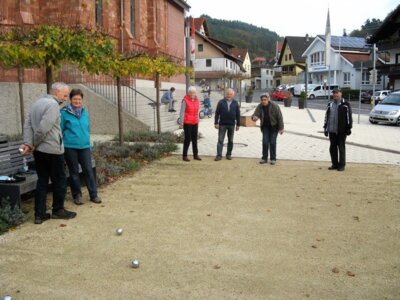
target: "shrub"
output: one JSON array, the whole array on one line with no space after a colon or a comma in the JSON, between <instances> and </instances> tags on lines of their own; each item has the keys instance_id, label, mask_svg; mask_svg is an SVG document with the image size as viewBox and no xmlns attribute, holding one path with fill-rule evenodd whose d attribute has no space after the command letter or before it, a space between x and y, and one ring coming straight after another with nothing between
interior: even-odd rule
<instances>
[{"instance_id":1,"label":"shrub","mask_svg":"<svg viewBox=\"0 0 400 300\"><path fill-rule=\"evenodd\" d=\"M24 215L22 211L18 205L11 206L10 203L9 198L2 198L0 201L0 233L2 233L6 231L10 228L18 225L24 222Z\"/></svg>"},{"instance_id":2,"label":"shrub","mask_svg":"<svg viewBox=\"0 0 400 300\"><path fill-rule=\"evenodd\" d=\"M153 147L151 148L145 149L143 152L143 159L150 161L160 158L160 152L157 148Z\"/></svg>"},{"instance_id":3,"label":"shrub","mask_svg":"<svg viewBox=\"0 0 400 300\"><path fill-rule=\"evenodd\" d=\"M342 89L342 96L345 100L349 100L349 98L350 96L350 100L359 100L359 95L360 91L357 89L358 90L350 89Z\"/></svg>"},{"instance_id":4,"label":"shrub","mask_svg":"<svg viewBox=\"0 0 400 300\"><path fill-rule=\"evenodd\" d=\"M160 134L154 131L130 131L124 135L124 139L125 141L134 142L147 142L168 143L177 142L179 141L178 136L170 132L163 132Z\"/></svg>"}]
</instances>

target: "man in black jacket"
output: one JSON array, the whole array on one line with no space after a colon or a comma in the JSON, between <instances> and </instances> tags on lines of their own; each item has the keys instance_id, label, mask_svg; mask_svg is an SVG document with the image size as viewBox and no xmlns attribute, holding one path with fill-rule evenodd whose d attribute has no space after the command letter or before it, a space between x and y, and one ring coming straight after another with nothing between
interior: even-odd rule
<instances>
[{"instance_id":1,"label":"man in black jacket","mask_svg":"<svg viewBox=\"0 0 400 300\"><path fill-rule=\"evenodd\" d=\"M235 93L233 89L229 88L226 92L226 96L218 102L215 114L215 120L214 124L215 128L219 130L218 134L217 155L214 161L218 161L222 159L223 144L226 132L228 136L228 144L227 148L226 157L229 161L233 158L231 157L232 153L233 145L234 130L238 131L240 126L240 108L238 102L234 98Z\"/></svg>"},{"instance_id":2,"label":"man in black jacket","mask_svg":"<svg viewBox=\"0 0 400 300\"><path fill-rule=\"evenodd\" d=\"M342 98L342 94L340 89L333 89L333 101L329 103L327 109L325 117L324 128L325 136L329 136L330 142L330 153L332 165L327 169L332 170L344 171L346 162L345 145L346 137L351 134L352 124L352 113L350 104Z\"/></svg>"}]
</instances>

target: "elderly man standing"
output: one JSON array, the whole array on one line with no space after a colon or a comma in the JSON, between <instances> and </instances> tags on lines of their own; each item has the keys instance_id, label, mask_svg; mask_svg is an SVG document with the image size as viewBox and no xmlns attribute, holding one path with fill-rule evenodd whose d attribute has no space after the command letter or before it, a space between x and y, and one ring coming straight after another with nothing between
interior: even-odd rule
<instances>
[{"instance_id":1,"label":"elderly man standing","mask_svg":"<svg viewBox=\"0 0 400 300\"><path fill-rule=\"evenodd\" d=\"M218 134L217 155L214 161L218 161L222 159L223 143L224 143L225 135L227 132L228 140L228 144L227 148L226 157L230 161L232 158L233 143L234 131L238 131L240 126L240 108L238 102L234 98L235 93L233 89L229 88L226 92L226 96L218 102L215 114L215 120L214 124L215 128L219 130Z\"/></svg>"},{"instance_id":2,"label":"elderly man standing","mask_svg":"<svg viewBox=\"0 0 400 300\"><path fill-rule=\"evenodd\" d=\"M66 192L66 177L64 167L64 149L62 135L60 125L60 110L59 105L68 99L69 93L69 87L63 83L54 83L51 88L50 94L41 97L31 107L29 114L24 126L24 145L21 146L21 154L23 155L33 151L38 179L36 188L35 199L35 224L40 224L47 220L51 217L55 219L70 219L75 217L77 213L69 211L64 208L64 203ZM50 177L53 187L53 192L52 215L46 212L46 202L49 179Z\"/></svg>"},{"instance_id":3,"label":"elderly man standing","mask_svg":"<svg viewBox=\"0 0 400 300\"><path fill-rule=\"evenodd\" d=\"M260 128L262 132L263 137L262 142L262 158L259 164L266 164L268 161L268 152L270 152L270 164L275 166L276 162L276 149L277 137L278 133L283 135L284 129L283 117L279 106L275 103L270 101L270 98L268 93L260 95L261 103L257 106L251 120L256 121L260 118Z\"/></svg>"},{"instance_id":4,"label":"elderly man standing","mask_svg":"<svg viewBox=\"0 0 400 300\"><path fill-rule=\"evenodd\" d=\"M332 165L327 169L331 170L344 171L346 162L345 145L346 137L351 134L352 124L352 112L350 104L342 98L341 90L336 88L332 90L333 96L333 101L329 103L326 112L324 126L324 130L325 136L329 136L330 144L330 153Z\"/></svg>"}]
</instances>

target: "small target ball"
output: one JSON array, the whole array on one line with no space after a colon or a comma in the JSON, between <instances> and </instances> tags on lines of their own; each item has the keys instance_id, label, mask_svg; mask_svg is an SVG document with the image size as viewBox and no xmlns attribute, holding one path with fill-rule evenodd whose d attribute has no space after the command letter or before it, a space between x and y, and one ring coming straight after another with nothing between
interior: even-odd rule
<instances>
[{"instance_id":1,"label":"small target ball","mask_svg":"<svg viewBox=\"0 0 400 300\"><path fill-rule=\"evenodd\" d=\"M137 259L133 259L135 260L132 260L131 264L133 268L139 268L140 264L140 261Z\"/></svg>"}]
</instances>

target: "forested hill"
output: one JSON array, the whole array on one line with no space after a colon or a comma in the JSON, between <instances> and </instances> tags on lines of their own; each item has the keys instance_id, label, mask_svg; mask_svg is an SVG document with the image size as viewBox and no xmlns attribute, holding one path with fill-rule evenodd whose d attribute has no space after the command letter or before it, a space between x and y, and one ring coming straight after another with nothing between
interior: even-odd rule
<instances>
[{"instance_id":1,"label":"forested hill","mask_svg":"<svg viewBox=\"0 0 400 300\"><path fill-rule=\"evenodd\" d=\"M214 38L235 46L238 48L248 49L251 59L253 59L257 56L263 56L261 57L271 58L275 56L275 48L276 42L279 38L278 34L265 28L259 27L246 23L238 21L231 21L216 19L214 19L207 15L201 15L206 18L206 20L210 36Z\"/></svg>"}]
</instances>

